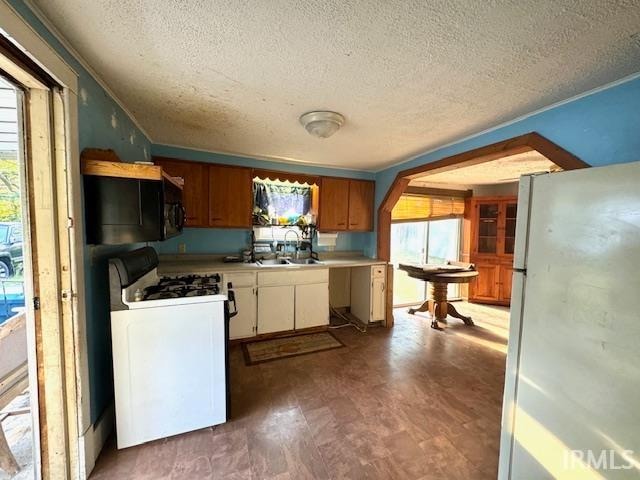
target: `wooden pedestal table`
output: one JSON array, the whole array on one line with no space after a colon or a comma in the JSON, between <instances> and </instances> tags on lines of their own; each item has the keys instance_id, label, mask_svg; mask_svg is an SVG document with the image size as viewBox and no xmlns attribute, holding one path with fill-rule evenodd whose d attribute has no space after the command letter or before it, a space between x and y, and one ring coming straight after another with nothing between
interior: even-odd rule
<instances>
[{"instance_id":1,"label":"wooden pedestal table","mask_svg":"<svg viewBox=\"0 0 640 480\"><path fill-rule=\"evenodd\" d=\"M460 264L456 263L447 265L410 265L400 264L399 268L407 272L410 277L430 283L430 298L426 301L418 308L409 309L408 313L413 314L428 311L432 318L431 328L440 329L438 322L446 323L446 319L447 315L460 319L467 325L474 325L471 317L460 314L451 303L448 302L447 297L448 284L453 283L468 283L474 278L478 276L478 272L474 268L473 264Z\"/></svg>"}]
</instances>

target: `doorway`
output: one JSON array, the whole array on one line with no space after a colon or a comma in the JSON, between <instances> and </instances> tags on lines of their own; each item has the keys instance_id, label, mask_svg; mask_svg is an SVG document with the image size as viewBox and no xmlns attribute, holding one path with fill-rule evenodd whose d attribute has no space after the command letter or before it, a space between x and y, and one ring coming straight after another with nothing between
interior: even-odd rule
<instances>
[{"instance_id":1,"label":"doorway","mask_svg":"<svg viewBox=\"0 0 640 480\"><path fill-rule=\"evenodd\" d=\"M24 151L21 137L23 130L23 92L0 76L0 295L0 478L27 479L34 478L39 431L33 413L38 412L37 395L33 390L34 383L30 377L30 365L36 365L35 350L29 346L28 333L34 330L33 317L27 314L25 306L25 285L32 289L31 267L25 270L23 248L23 229L29 225L24 207L26 203Z\"/></svg>"},{"instance_id":2,"label":"doorway","mask_svg":"<svg viewBox=\"0 0 640 480\"><path fill-rule=\"evenodd\" d=\"M0 69L2 101L0 131L0 150L4 149L0 169L0 237L6 225L6 239L0 238L0 267L1 312L7 315L1 325L9 325L0 335L11 340L11 348L0 348L0 355L13 361L4 363L5 371L0 383L0 419L3 431L10 431L11 435L0 435L0 478L85 478L85 446L81 442L88 416L88 401L84 318L82 228L79 190L80 180L77 141L77 98L68 87L64 87L39 65L51 65L58 78L77 89L77 77L31 30L23 28L22 20L0 1L0 26L8 35L16 31L17 37L0 37ZM37 63L24 52L36 50L41 56ZM26 47L18 46L17 41L25 41Z\"/></svg>"}]
</instances>

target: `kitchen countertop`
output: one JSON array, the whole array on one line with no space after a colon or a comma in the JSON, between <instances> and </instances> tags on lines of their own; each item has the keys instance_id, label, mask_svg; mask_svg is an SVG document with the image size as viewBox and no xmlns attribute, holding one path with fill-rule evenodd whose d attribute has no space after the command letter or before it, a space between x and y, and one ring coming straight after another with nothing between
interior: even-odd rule
<instances>
[{"instance_id":1,"label":"kitchen countertop","mask_svg":"<svg viewBox=\"0 0 640 480\"><path fill-rule=\"evenodd\" d=\"M388 263L382 260L374 259L361 255L338 255L327 257L320 256L322 264L302 265L282 265L262 267L254 263L224 263L221 255L183 255L161 256L158 271L160 275L217 273L232 272L263 272L331 268L345 268L375 265L383 265Z\"/></svg>"}]
</instances>

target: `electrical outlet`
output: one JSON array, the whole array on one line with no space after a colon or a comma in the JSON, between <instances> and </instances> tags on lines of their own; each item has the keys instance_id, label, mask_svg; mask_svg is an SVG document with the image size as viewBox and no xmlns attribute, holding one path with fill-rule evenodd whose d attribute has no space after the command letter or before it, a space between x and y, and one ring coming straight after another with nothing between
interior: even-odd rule
<instances>
[{"instance_id":1,"label":"electrical outlet","mask_svg":"<svg viewBox=\"0 0 640 480\"><path fill-rule=\"evenodd\" d=\"M182 254L186 253L186 244L184 243L179 243L178 246L178 252Z\"/></svg>"}]
</instances>

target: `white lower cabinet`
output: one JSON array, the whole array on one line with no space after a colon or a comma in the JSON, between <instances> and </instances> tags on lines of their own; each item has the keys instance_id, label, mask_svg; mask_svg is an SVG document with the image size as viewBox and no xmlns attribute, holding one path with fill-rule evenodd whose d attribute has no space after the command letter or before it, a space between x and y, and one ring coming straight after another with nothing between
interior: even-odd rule
<instances>
[{"instance_id":1,"label":"white lower cabinet","mask_svg":"<svg viewBox=\"0 0 640 480\"><path fill-rule=\"evenodd\" d=\"M386 296L384 292L385 286L385 277L381 278L374 278L372 282L372 292L371 294L372 298L371 303L372 305L371 312L372 310L371 321L380 321L385 319Z\"/></svg>"},{"instance_id":2,"label":"white lower cabinet","mask_svg":"<svg viewBox=\"0 0 640 480\"><path fill-rule=\"evenodd\" d=\"M373 265L375 266L353 267L351 274L351 313L356 316L359 320L366 324L373 322L385 320L386 306L385 281L386 283L386 267L383 265Z\"/></svg>"},{"instance_id":3,"label":"white lower cabinet","mask_svg":"<svg viewBox=\"0 0 640 480\"><path fill-rule=\"evenodd\" d=\"M295 287L291 285L283 286L263 286L259 287L258 296L258 324L257 333L260 334L284 331L294 329L294 324Z\"/></svg>"},{"instance_id":4,"label":"white lower cabinet","mask_svg":"<svg viewBox=\"0 0 640 480\"><path fill-rule=\"evenodd\" d=\"M230 282L235 295L238 314L230 319L229 326L229 339L237 339L251 337L256 335L257 327L257 297L256 276L256 272L228 272L223 274L223 284L225 289Z\"/></svg>"},{"instance_id":5,"label":"white lower cabinet","mask_svg":"<svg viewBox=\"0 0 640 480\"><path fill-rule=\"evenodd\" d=\"M251 272L230 272L223 275L224 286L231 282L235 293L238 315L230 319L229 332L230 339L240 339L262 334L298 330L329 325L330 315L329 269L325 268L298 269ZM383 264L350 268L348 274L340 276L340 282L336 282L336 275L333 275L332 288L347 291L332 292L331 301L341 306L350 304L351 312L364 323L380 321L385 320L386 306L386 268Z\"/></svg>"},{"instance_id":6,"label":"white lower cabinet","mask_svg":"<svg viewBox=\"0 0 640 480\"><path fill-rule=\"evenodd\" d=\"M234 287L236 302L238 309L238 314L234 317L230 319L229 326L229 339L236 339L250 337L256 335L257 325L256 298L257 289L254 287L242 287L240 288Z\"/></svg>"},{"instance_id":7,"label":"white lower cabinet","mask_svg":"<svg viewBox=\"0 0 640 480\"><path fill-rule=\"evenodd\" d=\"M295 330L313 327L327 325L329 324L329 292L328 283L318 283L320 284L295 285Z\"/></svg>"},{"instance_id":8,"label":"white lower cabinet","mask_svg":"<svg viewBox=\"0 0 640 480\"><path fill-rule=\"evenodd\" d=\"M257 330L258 334L295 330L325 325L329 325L329 291L328 286L329 278L328 269L314 269L260 272L257 276L258 294L258 307Z\"/></svg>"}]
</instances>

